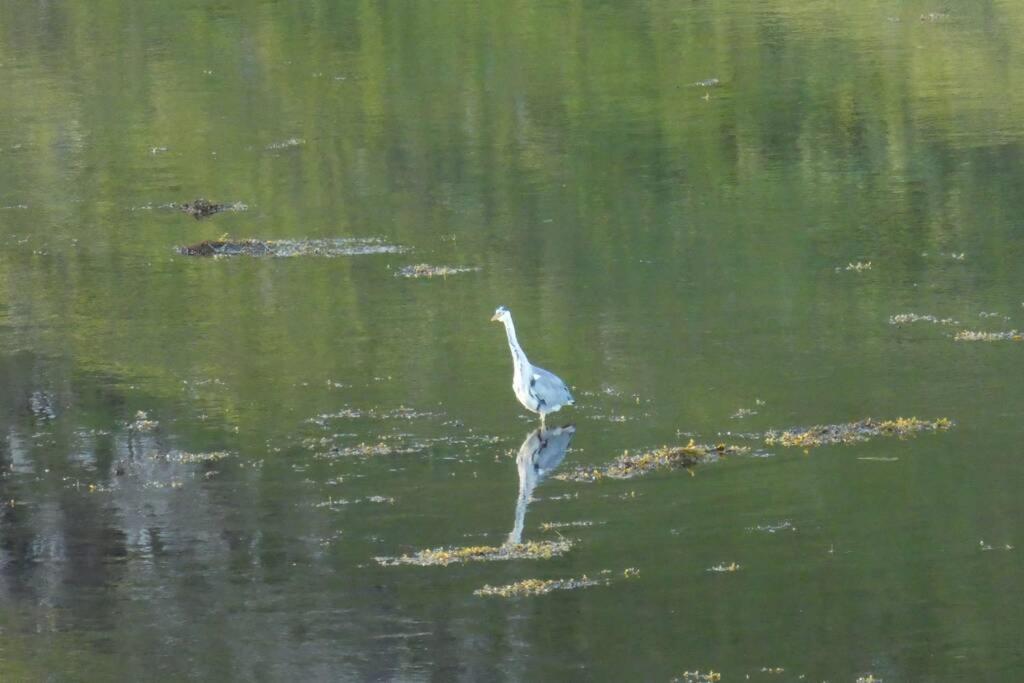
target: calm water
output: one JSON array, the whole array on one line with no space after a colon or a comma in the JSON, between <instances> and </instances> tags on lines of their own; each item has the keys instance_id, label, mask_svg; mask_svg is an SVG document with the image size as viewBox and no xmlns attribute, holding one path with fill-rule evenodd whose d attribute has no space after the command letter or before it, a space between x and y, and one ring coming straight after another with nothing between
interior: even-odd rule
<instances>
[{"instance_id":1,"label":"calm water","mask_svg":"<svg viewBox=\"0 0 1024 683\"><path fill-rule=\"evenodd\" d=\"M1024 329L1024 47L1021 3L819 2L554 3L160 2L0 2L0 675L6 680L668 680L699 669L732 680L1020 681L1024 597L1021 343L953 341L955 332ZM523 500L515 454L536 423L514 400L504 332L488 318L499 303L512 308L526 353L573 385L579 404L550 420L577 428L561 469L690 439L754 446L751 456L619 482L527 481ZM793 426L912 415L956 420L951 432L812 449L764 448L758 433ZM222 236L270 239L377 238L404 253L327 257L199 259L176 255L173 247ZM558 539L543 523L592 522L558 529L576 545L561 558L441 566L381 566L373 559L440 547ZM482 585L585 576L615 576L610 585L518 599L473 596ZM246 206L199 222L166 205L199 197ZM399 268L418 263L480 268L443 279L396 278ZM902 312L959 322L890 324Z\"/></svg>"}]
</instances>

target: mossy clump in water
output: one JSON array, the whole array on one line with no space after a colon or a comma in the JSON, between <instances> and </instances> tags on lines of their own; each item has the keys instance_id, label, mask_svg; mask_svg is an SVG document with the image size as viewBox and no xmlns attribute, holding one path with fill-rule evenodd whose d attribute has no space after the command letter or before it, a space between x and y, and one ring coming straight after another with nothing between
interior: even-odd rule
<instances>
[{"instance_id":1,"label":"mossy clump in water","mask_svg":"<svg viewBox=\"0 0 1024 683\"><path fill-rule=\"evenodd\" d=\"M194 201L181 204L171 204L170 206L178 209L198 220L225 211L243 211L248 208L244 204L238 203L230 204L214 203L209 201L204 198L199 198Z\"/></svg>"},{"instance_id":2,"label":"mossy clump in water","mask_svg":"<svg viewBox=\"0 0 1024 683\"><path fill-rule=\"evenodd\" d=\"M435 266L424 263L403 267L396 274L396 276L411 278L421 278L444 277L464 273L479 271L479 267L436 266Z\"/></svg>"},{"instance_id":3,"label":"mossy clump in water","mask_svg":"<svg viewBox=\"0 0 1024 683\"><path fill-rule=\"evenodd\" d=\"M497 547L493 546L472 546L429 549L410 555L403 555L399 557L377 557L375 561L384 566L407 565L430 566L446 566L450 564L480 561L493 561L531 559L547 559L564 554L572 548L574 542L569 539L563 538L558 540L509 544Z\"/></svg>"},{"instance_id":4,"label":"mossy clump in water","mask_svg":"<svg viewBox=\"0 0 1024 683\"><path fill-rule=\"evenodd\" d=\"M721 673L710 670L706 673L702 673L698 670L694 671L684 671L681 677L672 679L672 683L692 682L709 683L715 683L721 680Z\"/></svg>"},{"instance_id":5,"label":"mossy clump in water","mask_svg":"<svg viewBox=\"0 0 1024 683\"><path fill-rule=\"evenodd\" d=\"M879 436L896 436L904 438L919 432L928 431L934 432L947 430L955 424L946 417L931 421L920 420L915 417L907 418L900 417L893 420L878 421L868 418L858 422L833 425L816 425L811 427L790 429L780 432L770 431L765 434L765 443L770 446L802 447L806 448L825 445L857 443Z\"/></svg>"},{"instance_id":6,"label":"mossy clump in water","mask_svg":"<svg viewBox=\"0 0 1024 683\"><path fill-rule=\"evenodd\" d=\"M654 450L638 454L624 453L611 463L603 467L579 467L574 470L555 475L555 478L565 481L591 482L603 479L628 479L661 469L687 468L716 461L724 456L740 454L748 452L750 448L723 444L711 445L696 444L692 439L686 446L663 446Z\"/></svg>"},{"instance_id":7,"label":"mossy clump in water","mask_svg":"<svg viewBox=\"0 0 1024 683\"><path fill-rule=\"evenodd\" d=\"M222 238L215 240L205 240L198 243L176 248L179 254L189 256L215 257L238 256L269 257L319 256L324 257L348 256L370 254L399 253L405 250L401 247L384 243L378 239L372 238L360 239L350 238L294 240L271 240L247 239L235 240Z\"/></svg>"},{"instance_id":8,"label":"mossy clump in water","mask_svg":"<svg viewBox=\"0 0 1024 683\"><path fill-rule=\"evenodd\" d=\"M922 315L914 313L903 313L890 316L889 320L889 324L894 325L900 325L918 322L927 322L939 325L957 325L960 323L953 318L940 319L933 315Z\"/></svg>"},{"instance_id":9,"label":"mossy clump in water","mask_svg":"<svg viewBox=\"0 0 1024 683\"><path fill-rule=\"evenodd\" d=\"M967 330L962 330L954 336L954 341L1024 341L1024 334L1016 330L1012 330L1004 332L983 332Z\"/></svg>"},{"instance_id":10,"label":"mossy clump in water","mask_svg":"<svg viewBox=\"0 0 1024 683\"><path fill-rule=\"evenodd\" d=\"M231 453L224 451L215 451L211 452L196 453L186 452L177 452L172 455L172 459L183 464L206 463L212 463L230 457Z\"/></svg>"},{"instance_id":11,"label":"mossy clump in water","mask_svg":"<svg viewBox=\"0 0 1024 683\"><path fill-rule=\"evenodd\" d=\"M474 595L481 596L491 596L507 598L537 596L560 590L569 590L611 584L613 580L613 574L611 570L601 570L599 578L591 578L585 575L579 578L557 579L528 579L501 586L493 586L487 585L474 591ZM639 576L639 570L633 567L625 569L622 574L622 578L627 580Z\"/></svg>"},{"instance_id":12,"label":"mossy clump in water","mask_svg":"<svg viewBox=\"0 0 1024 683\"><path fill-rule=\"evenodd\" d=\"M350 446L330 446L327 450L315 452L314 457L318 459L330 459L356 457L372 457L410 454L420 452L427 448L426 444L417 443L393 444L381 441L375 444L361 443ZM319 441L307 439L302 444L314 451L317 444L324 445L331 441L327 436Z\"/></svg>"},{"instance_id":13,"label":"mossy clump in water","mask_svg":"<svg viewBox=\"0 0 1024 683\"><path fill-rule=\"evenodd\" d=\"M490 596L507 598L536 596L546 594L558 590L570 590L608 584L608 579L591 579L585 575L579 578L557 579L544 580L540 579L528 579L501 586L494 586L486 585L474 591L475 596Z\"/></svg>"},{"instance_id":14,"label":"mossy clump in water","mask_svg":"<svg viewBox=\"0 0 1024 683\"><path fill-rule=\"evenodd\" d=\"M135 420L127 425L129 430L138 433L149 433L155 431L159 428L159 421L149 419L148 413L140 410L135 414Z\"/></svg>"},{"instance_id":15,"label":"mossy clump in water","mask_svg":"<svg viewBox=\"0 0 1024 683\"><path fill-rule=\"evenodd\" d=\"M543 522L539 527L541 531L552 531L560 528L577 527L586 527L593 526L594 522L586 520L580 520L582 521L560 522Z\"/></svg>"}]
</instances>

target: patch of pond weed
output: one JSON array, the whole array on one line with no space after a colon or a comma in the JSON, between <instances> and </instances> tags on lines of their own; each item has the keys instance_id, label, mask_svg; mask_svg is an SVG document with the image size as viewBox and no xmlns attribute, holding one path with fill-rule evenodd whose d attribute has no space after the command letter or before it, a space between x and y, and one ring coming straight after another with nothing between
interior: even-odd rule
<instances>
[{"instance_id":1,"label":"patch of pond weed","mask_svg":"<svg viewBox=\"0 0 1024 683\"><path fill-rule=\"evenodd\" d=\"M781 431L769 431L764 436L765 444L771 446L799 447L808 448L826 445L858 443L880 436L895 436L901 438L906 438L920 432L936 432L949 430L954 424L949 418L941 418L934 420L921 420L915 417L907 418L900 417L895 419L880 421L869 418L851 423L828 425L818 425L802 428L794 428Z\"/></svg>"},{"instance_id":2,"label":"patch of pond weed","mask_svg":"<svg viewBox=\"0 0 1024 683\"><path fill-rule=\"evenodd\" d=\"M405 251L404 247L386 243L378 238L346 238L293 240L289 239L276 240L244 239L236 240L223 238L215 240L205 240L201 242L176 248L179 254L188 256L213 257L245 256L260 257L287 257L308 256L331 257L379 254L401 253Z\"/></svg>"},{"instance_id":3,"label":"patch of pond weed","mask_svg":"<svg viewBox=\"0 0 1024 683\"><path fill-rule=\"evenodd\" d=\"M508 544L501 546L481 546L447 547L423 550L413 554L396 557L375 557L376 561L383 566L409 565L424 566L447 566L454 563L460 563L486 561L501 561L531 559L548 559L565 554L573 547L573 541L565 537L555 540Z\"/></svg>"},{"instance_id":4,"label":"patch of pond weed","mask_svg":"<svg viewBox=\"0 0 1024 683\"><path fill-rule=\"evenodd\" d=\"M998 341L1024 341L1024 335L1016 330L997 332L986 332L967 330L961 330L955 334L954 341L983 341L987 342Z\"/></svg>"},{"instance_id":5,"label":"patch of pond weed","mask_svg":"<svg viewBox=\"0 0 1024 683\"><path fill-rule=\"evenodd\" d=\"M685 446L663 446L653 450L636 454L626 451L612 462L602 467L579 466L574 470L557 474L555 478L565 481L592 482L604 479L628 479L662 469L690 468L696 465L714 462L725 456L743 454L750 451L748 447L723 444L711 445L701 445L692 440Z\"/></svg>"},{"instance_id":6,"label":"patch of pond weed","mask_svg":"<svg viewBox=\"0 0 1024 683\"><path fill-rule=\"evenodd\" d=\"M479 271L480 267L460 266L438 266L423 263L406 266L396 272L396 277L415 278L430 278L439 277L446 278L450 276L459 274Z\"/></svg>"}]
</instances>

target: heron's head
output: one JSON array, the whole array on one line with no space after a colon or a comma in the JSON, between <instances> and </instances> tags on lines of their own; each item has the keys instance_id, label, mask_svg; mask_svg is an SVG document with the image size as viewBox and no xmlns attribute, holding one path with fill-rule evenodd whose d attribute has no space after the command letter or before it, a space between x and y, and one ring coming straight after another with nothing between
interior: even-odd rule
<instances>
[{"instance_id":1,"label":"heron's head","mask_svg":"<svg viewBox=\"0 0 1024 683\"><path fill-rule=\"evenodd\" d=\"M503 323L510 320L511 316L510 312L507 308L503 306L499 306L495 311L494 315L492 316L491 321L495 321Z\"/></svg>"}]
</instances>

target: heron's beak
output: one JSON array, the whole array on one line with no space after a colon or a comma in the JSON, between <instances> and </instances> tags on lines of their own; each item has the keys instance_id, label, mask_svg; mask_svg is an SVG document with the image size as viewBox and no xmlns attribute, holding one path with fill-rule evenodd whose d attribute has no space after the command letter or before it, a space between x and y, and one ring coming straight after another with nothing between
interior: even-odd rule
<instances>
[{"instance_id":1,"label":"heron's beak","mask_svg":"<svg viewBox=\"0 0 1024 683\"><path fill-rule=\"evenodd\" d=\"M495 321L500 321L500 319L497 313L495 313L490 319L490 321L494 322Z\"/></svg>"}]
</instances>

